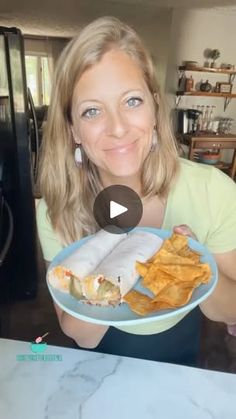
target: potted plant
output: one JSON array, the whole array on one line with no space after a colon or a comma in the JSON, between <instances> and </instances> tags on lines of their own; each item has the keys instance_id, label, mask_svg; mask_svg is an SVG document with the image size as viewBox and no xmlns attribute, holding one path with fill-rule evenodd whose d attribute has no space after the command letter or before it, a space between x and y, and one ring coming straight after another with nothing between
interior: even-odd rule
<instances>
[{"instance_id":1,"label":"potted plant","mask_svg":"<svg viewBox=\"0 0 236 419\"><path fill-rule=\"evenodd\" d=\"M210 58L213 60L211 64L211 67L214 68L216 67L216 62L215 64L216 58L217 60L220 56L220 51L218 49L215 49L211 50L210 54Z\"/></svg>"},{"instance_id":2,"label":"potted plant","mask_svg":"<svg viewBox=\"0 0 236 419\"><path fill-rule=\"evenodd\" d=\"M210 55L212 50L208 48L206 48L203 53L204 57L206 60L204 63L204 67L208 67L210 66L210 62L208 61L211 57Z\"/></svg>"}]
</instances>

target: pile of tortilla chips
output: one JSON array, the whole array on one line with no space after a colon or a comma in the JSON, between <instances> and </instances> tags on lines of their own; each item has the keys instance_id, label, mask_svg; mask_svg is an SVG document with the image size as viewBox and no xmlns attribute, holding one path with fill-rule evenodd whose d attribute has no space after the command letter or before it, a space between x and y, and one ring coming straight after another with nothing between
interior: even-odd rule
<instances>
[{"instance_id":1,"label":"pile of tortilla chips","mask_svg":"<svg viewBox=\"0 0 236 419\"><path fill-rule=\"evenodd\" d=\"M188 245L188 237L174 233L170 238L165 240L160 250L144 263L136 262L136 268L143 279L141 283L143 287L149 289L153 295L152 298L133 289L124 296L124 300L134 312L140 315L146 315L162 309L168 309L182 306L189 302L195 288L202 284L209 282L211 275L211 270L209 265L200 261L201 254L191 249Z\"/></svg>"}]
</instances>

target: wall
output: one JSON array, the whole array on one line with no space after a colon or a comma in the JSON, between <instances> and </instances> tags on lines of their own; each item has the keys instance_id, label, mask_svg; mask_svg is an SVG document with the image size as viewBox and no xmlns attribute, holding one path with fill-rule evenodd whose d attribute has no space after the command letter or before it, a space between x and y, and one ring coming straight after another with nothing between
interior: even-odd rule
<instances>
[{"instance_id":1,"label":"wall","mask_svg":"<svg viewBox=\"0 0 236 419\"><path fill-rule=\"evenodd\" d=\"M47 9L41 8L38 4L36 10L28 5L24 7L19 3L18 8L7 22L6 18L2 23L0 18L0 22L6 26L16 26L20 28L24 34L31 34L47 36L72 37L85 25L100 16L111 15L123 20L136 29L141 36L154 57L158 70L159 81L162 88L164 89L166 73L168 54L172 10L158 8L155 3L147 4L127 4L123 2L109 2L105 0L96 1L92 0L81 1L79 5L74 1L74 8L61 8L59 4L55 11L55 7L52 9L49 1ZM60 52L60 47L57 52Z\"/></svg>"},{"instance_id":2,"label":"wall","mask_svg":"<svg viewBox=\"0 0 236 419\"><path fill-rule=\"evenodd\" d=\"M170 39L170 34L172 18L172 11L163 11L163 12L150 16L150 18L143 22L140 17L138 22L130 19L128 23L133 24L134 27L141 36L145 43L153 58L156 68L158 80L161 88L164 92L165 88L168 59L168 55Z\"/></svg>"}]
</instances>

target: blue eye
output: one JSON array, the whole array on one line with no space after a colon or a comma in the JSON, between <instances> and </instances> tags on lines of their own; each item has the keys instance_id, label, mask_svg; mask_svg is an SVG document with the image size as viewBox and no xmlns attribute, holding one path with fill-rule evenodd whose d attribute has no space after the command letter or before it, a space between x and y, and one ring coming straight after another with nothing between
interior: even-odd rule
<instances>
[{"instance_id":1,"label":"blue eye","mask_svg":"<svg viewBox=\"0 0 236 419\"><path fill-rule=\"evenodd\" d=\"M135 107L140 105L143 101L141 98L137 97L133 97L127 100L128 107Z\"/></svg>"},{"instance_id":2,"label":"blue eye","mask_svg":"<svg viewBox=\"0 0 236 419\"><path fill-rule=\"evenodd\" d=\"M90 119L94 118L95 117L99 114L99 110L96 108L90 108L88 109L82 113L82 117L84 117Z\"/></svg>"}]
</instances>

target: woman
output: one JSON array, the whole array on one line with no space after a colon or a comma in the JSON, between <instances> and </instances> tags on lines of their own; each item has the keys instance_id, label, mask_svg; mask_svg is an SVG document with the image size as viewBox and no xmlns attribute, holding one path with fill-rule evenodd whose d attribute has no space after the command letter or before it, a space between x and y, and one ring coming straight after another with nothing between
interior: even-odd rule
<instances>
[{"instance_id":1,"label":"woman","mask_svg":"<svg viewBox=\"0 0 236 419\"><path fill-rule=\"evenodd\" d=\"M219 282L214 292L201 306L201 311L210 319L231 324L236 323L236 188L233 181L221 172L211 167L178 158L177 148L168 123L161 99L151 60L137 35L131 28L114 18L99 18L89 25L67 45L58 62L43 143L40 178L40 187L43 198L38 206L37 219L39 235L45 260L49 262L63 246L94 232L98 229L92 212L94 200L99 192L105 187L116 184L128 186L137 192L143 201L143 215L139 225L175 230L186 235L195 235L214 254L220 273ZM81 347L105 352L194 365L196 359L199 335L199 309L194 310L173 328L160 334L143 337L122 332L115 329L83 322L68 315L55 304L55 308L62 330Z\"/></svg>"}]
</instances>

